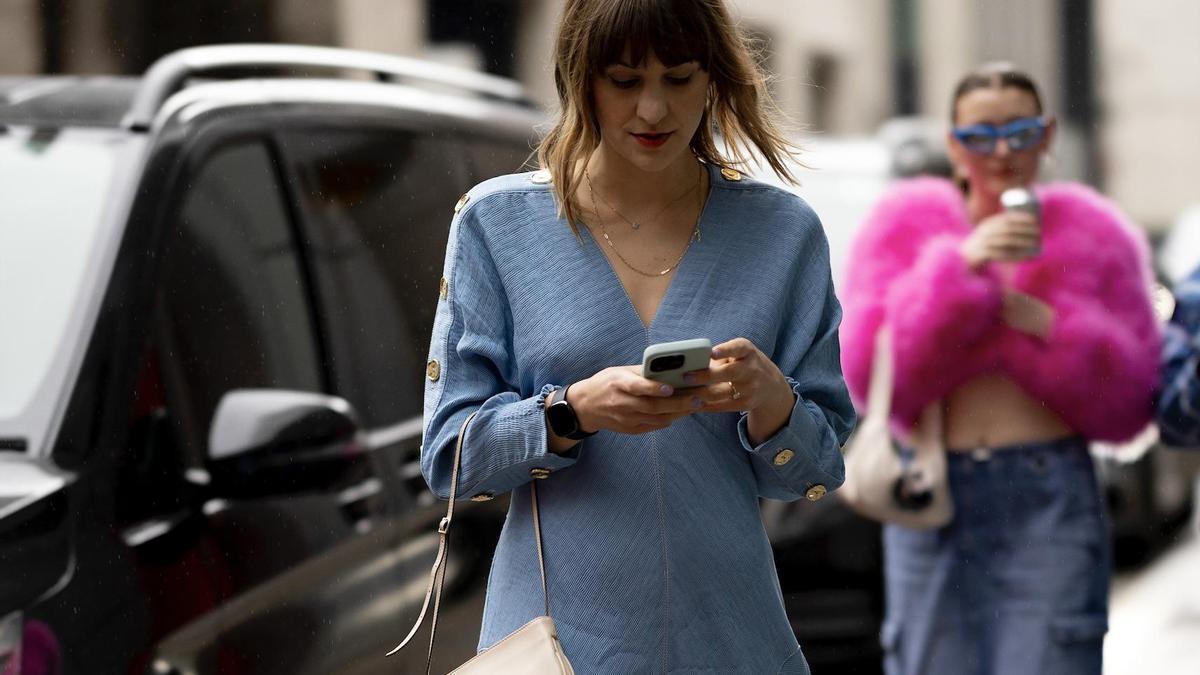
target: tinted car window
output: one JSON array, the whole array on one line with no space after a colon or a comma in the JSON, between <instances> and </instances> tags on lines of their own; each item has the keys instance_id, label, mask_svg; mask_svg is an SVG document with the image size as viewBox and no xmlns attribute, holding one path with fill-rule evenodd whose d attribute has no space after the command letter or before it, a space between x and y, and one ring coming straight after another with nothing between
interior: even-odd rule
<instances>
[{"instance_id":1,"label":"tinted car window","mask_svg":"<svg viewBox=\"0 0 1200 675\"><path fill-rule=\"evenodd\" d=\"M334 389L356 407L366 427L389 425L421 414L422 382L452 208L468 185L461 145L447 137L403 131L379 130L285 135L282 141L294 170L308 227L309 249L316 275L334 374Z\"/></svg>"},{"instance_id":2,"label":"tinted car window","mask_svg":"<svg viewBox=\"0 0 1200 675\"><path fill-rule=\"evenodd\" d=\"M183 437L192 445L204 442L218 400L228 389L257 387L315 391L323 389L320 362L297 252L279 184L269 153L261 143L232 146L215 153L196 174L172 222L159 307L163 365L176 420L185 426Z\"/></svg>"}]
</instances>

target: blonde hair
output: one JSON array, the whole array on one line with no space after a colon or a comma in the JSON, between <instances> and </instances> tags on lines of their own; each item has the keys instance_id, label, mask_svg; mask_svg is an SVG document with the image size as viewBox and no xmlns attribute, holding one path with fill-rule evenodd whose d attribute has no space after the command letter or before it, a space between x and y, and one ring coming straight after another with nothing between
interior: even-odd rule
<instances>
[{"instance_id":1,"label":"blonde hair","mask_svg":"<svg viewBox=\"0 0 1200 675\"><path fill-rule=\"evenodd\" d=\"M553 186L559 202L559 211L578 236L579 204L575 194L587 158L600 142L600 130L593 110L592 82L606 67L620 61L627 48L634 64L642 64L649 51L668 67L695 60L710 75L709 92L701 122L689 144L694 154L705 162L723 167L748 165L752 145L780 179L797 183L786 161L799 159L800 147L788 139L773 119L781 116L767 90L765 77L756 64L749 42L733 22L722 0L568 0L560 22L555 47L555 81L560 109L558 120L537 148L538 163L553 176ZM727 148L722 151L715 139L720 134Z\"/></svg>"}]
</instances>

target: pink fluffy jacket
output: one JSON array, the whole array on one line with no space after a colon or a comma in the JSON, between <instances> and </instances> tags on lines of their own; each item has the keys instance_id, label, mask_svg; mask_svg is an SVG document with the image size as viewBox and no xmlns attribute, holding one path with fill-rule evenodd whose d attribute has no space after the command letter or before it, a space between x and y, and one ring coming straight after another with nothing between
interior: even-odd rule
<instances>
[{"instance_id":1,"label":"pink fluffy jacket","mask_svg":"<svg viewBox=\"0 0 1200 675\"><path fill-rule=\"evenodd\" d=\"M921 178L901 182L874 208L854 242L843 287L842 365L851 393L861 408L867 393L876 331L886 322L892 331L895 368L892 414L892 427L911 430L925 407L972 378L988 372L1001 371L1063 418L1078 433L1095 440L1122 441L1141 431L1151 418L1161 335L1151 304L1149 255L1145 239L1107 200L1083 185L1061 183L1036 187L1042 209L1043 243L1041 256L1015 265L1010 277L991 264L974 273L966 266L958 248L971 230L962 194L951 181ZM1002 295L1007 284L1051 304L1055 312L1052 333L1046 341L1009 327L1000 317Z\"/></svg>"}]
</instances>

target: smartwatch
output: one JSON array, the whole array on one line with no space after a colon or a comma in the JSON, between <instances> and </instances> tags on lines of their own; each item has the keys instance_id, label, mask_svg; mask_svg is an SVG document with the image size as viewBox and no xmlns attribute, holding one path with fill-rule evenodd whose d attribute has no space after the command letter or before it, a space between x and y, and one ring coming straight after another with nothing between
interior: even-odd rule
<instances>
[{"instance_id":1,"label":"smartwatch","mask_svg":"<svg viewBox=\"0 0 1200 675\"><path fill-rule=\"evenodd\" d=\"M582 440L595 434L597 432L587 432L582 429L575 411L568 401L567 396L571 383L561 390L561 396L556 396L552 404L546 408L547 421L553 433L558 436L573 440Z\"/></svg>"}]
</instances>

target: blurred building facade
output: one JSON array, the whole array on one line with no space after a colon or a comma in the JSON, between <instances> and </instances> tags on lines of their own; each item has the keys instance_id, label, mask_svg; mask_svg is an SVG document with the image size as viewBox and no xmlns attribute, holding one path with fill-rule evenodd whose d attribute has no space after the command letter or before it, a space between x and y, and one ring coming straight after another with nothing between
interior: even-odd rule
<instances>
[{"instance_id":1,"label":"blurred building facade","mask_svg":"<svg viewBox=\"0 0 1200 675\"><path fill-rule=\"evenodd\" d=\"M1098 78L1102 85L1102 135L1105 152L1105 188L1137 219L1152 226L1165 224L1177 216L1183 205L1200 203L1200 42L1196 39L1200 21L1200 4L1192 0L1160 0L1151 6L1136 0L1101 0L1097 2L1098 68Z\"/></svg>"},{"instance_id":2,"label":"blurred building facade","mask_svg":"<svg viewBox=\"0 0 1200 675\"><path fill-rule=\"evenodd\" d=\"M1059 161L1106 189L1140 222L1153 230L1164 226L1187 205L1200 200L1200 136L1192 127L1200 96L1200 45L1189 32L1200 23L1200 4L1190 0L1162 0L1151 9L1136 0L885 0L730 0L744 28L762 44L764 63L773 75L771 88L782 108L802 127L822 134L870 134L891 116L920 114L945 123L953 85L964 72L985 60L1008 59L1029 72L1043 85L1047 107L1059 115L1065 138L1059 146ZM84 73L139 73L160 54L186 45L238 41L272 41L337 45L430 58L514 77L525 83L535 99L551 105L553 97L550 57L555 24L564 0L207 0L195 3L163 3L156 0L3 0L0 4L0 75L45 72Z\"/></svg>"}]
</instances>

